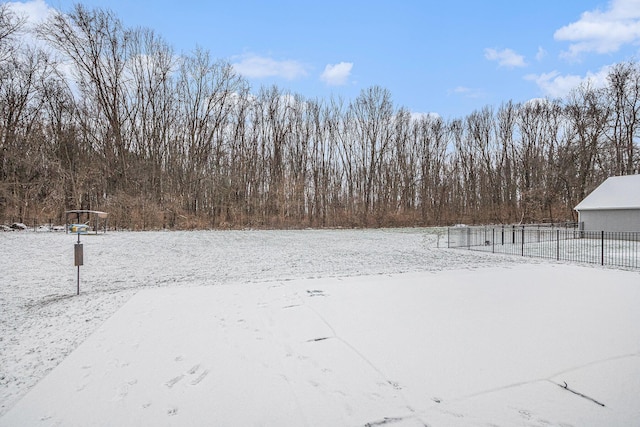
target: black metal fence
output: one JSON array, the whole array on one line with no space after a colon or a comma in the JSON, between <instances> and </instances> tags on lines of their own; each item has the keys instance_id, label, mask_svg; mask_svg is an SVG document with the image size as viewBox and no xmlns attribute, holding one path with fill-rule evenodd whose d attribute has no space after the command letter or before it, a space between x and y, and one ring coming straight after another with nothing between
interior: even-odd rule
<instances>
[{"instance_id":1,"label":"black metal fence","mask_svg":"<svg viewBox=\"0 0 640 427\"><path fill-rule=\"evenodd\" d=\"M551 225L460 227L448 227L448 248L463 248L488 252L553 259L557 260L605 265L629 268L640 268L640 232L583 231L573 224L569 224L561 226Z\"/></svg>"}]
</instances>

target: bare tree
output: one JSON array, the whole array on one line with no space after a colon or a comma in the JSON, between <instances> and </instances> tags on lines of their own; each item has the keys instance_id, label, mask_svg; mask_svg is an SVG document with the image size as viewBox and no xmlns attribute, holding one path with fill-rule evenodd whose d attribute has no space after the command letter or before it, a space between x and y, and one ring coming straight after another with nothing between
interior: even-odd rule
<instances>
[{"instance_id":1,"label":"bare tree","mask_svg":"<svg viewBox=\"0 0 640 427\"><path fill-rule=\"evenodd\" d=\"M501 105L496 115L496 124L495 128L497 143L500 151L497 163L497 171L499 191L501 192L500 200L501 206L501 222L513 222L517 217L517 189L515 155L516 151L514 137L519 106L510 101Z\"/></svg>"},{"instance_id":2,"label":"bare tree","mask_svg":"<svg viewBox=\"0 0 640 427\"><path fill-rule=\"evenodd\" d=\"M47 54L38 49L25 47L6 61L0 64L0 184L0 200L9 200L20 217L26 214L32 193L38 193L43 183L42 169L43 165L42 160L44 140L34 137L41 129L40 113L43 103L42 88L47 77L52 71Z\"/></svg>"},{"instance_id":3,"label":"bare tree","mask_svg":"<svg viewBox=\"0 0 640 427\"><path fill-rule=\"evenodd\" d=\"M607 93L609 100L607 104L611 105L610 128L608 135L613 153L612 157L613 163L611 173L615 175L622 175L640 173L640 162L637 144L640 116L640 68L636 62L624 62L616 65L609 71Z\"/></svg>"},{"instance_id":4,"label":"bare tree","mask_svg":"<svg viewBox=\"0 0 640 427\"><path fill-rule=\"evenodd\" d=\"M129 43L129 61L126 68L131 76L132 96L130 107L132 150L138 157L138 165L136 169L136 180L140 185L140 197L150 197L150 201L158 204L161 209L165 207L165 194L175 190L165 178L178 172L175 161L176 149L172 146L175 139L172 131L175 127L177 104L173 74L176 68L176 59L170 46L152 31L147 29L138 29L132 33Z\"/></svg>"},{"instance_id":5,"label":"bare tree","mask_svg":"<svg viewBox=\"0 0 640 427\"><path fill-rule=\"evenodd\" d=\"M521 196L520 203L520 220L526 222L541 221L554 216L548 213L550 208L549 204L555 193L551 170L551 163L555 157L560 109L559 105L554 101L545 99L529 101L521 106L518 111L517 127L520 138L520 144L516 146L515 157L518 170L518 185Z\"/></svg>"},{"instance_id":6,"label":"bare tree","mask_svg":"<svg viewBox=\"0 0 640 427\"><path fill-rule=\"evenodd\" d=\"M382 190L379 185L380 181L382 163L391 142L390 138L392 131L393 106L391 100L391 96L389 91L378 86L374 86L361 92L361 93L349 107L351 113L350 117L354 120L354 137L357 142L357 171L359 179L358 183L361 191L361 213L364 224L368 224L368 215L376 210L377 204L377 197Z\"/></svg>"},{"instance_id":7,"label":"bare tree","mask_svg":"<svg viewBox=\"0 0 640 427\"><path fill-rule=\"evenodd\" d=\"M433 225L441 224L449 214L446 207L452 203L451 196L449 191L451 184L456 178L447 173L447 149L449 142L449 126L442 118L430 115L420 119L416 124L417 147L419 160L420 178L420 215L423 223Z\"/></svg>"},{"instance_id":8,"label":"bare tree","mask_svg":"<svg viewBox=\"0 0 640 427\"><path fill-rule=\"evenodd\" d=\"M497 188L498 180L496 171L497 155L496 143L494 139L494 124L493 111L488 106L479 111L476 111L467 117L466 124L467 143L477 156L476 165L477 171L476 175L478 196L478 210L483 213L481 220L485 222L489 220L496 222L500 216L499 211L501 201L499 197L500 193Z\"/></svg>"},{"instance_id":9,"label":"bare tree","mask_svg":"<svg viewBox=\"0 0 640 427\"><path fill-rule=\"evenodd\" d=\"M17 49L18 44L17 43L16 37L24 28L26 21L26 17L17 15L10 7L9 3L2 3L0 6L0 64L8 60Z\"/></svg>"},{"instance_id":10,"label":"bare tree","mask_svg":"<svg viewBox=\"0 0 640 427\"><path fill-rule=\"evenodd\" d=\"M572 202L576 204L581 200L600 182L608 175L605 171L595 169L599 163L600 150L603 146L610 115L610 107L606 104L603 90L594 88L588 83L580 86L571 93L564 107L565 117L570 127L569 132L568 149L573 161L572 168L567 165L572 177L573 198Z\"/></svg>"},{"instance_id":11,"label":"bare tree","mask_svg":"<svg viewBox=\"0 0 640 427\"><path fill-rule=\"evenodd\" d=\"M395 114L392 153L387 162L387 174L392 176L387 184L390 188L388 204L391 209L397 210L401 216L411 216L415 214L418 203L419 173L419 157L418 142L414 135L415 124L408 110L401 109Z\"/></svg>"},{"instance_id":12,"label":"bare tree","mask_svg":"<svg viewBox=\"0 0 640 427\"><path fill-rule=\"evenodd\" d=\"M103 192L109 194L124 187L127 178L130 141L125 134L129 111L125 69L127 61L127 46L131 31L125 30L121 22L111 11L102 9L89 10L78 3L70 14L55 14L38 29L38 35L65 56L73 65L80 93L95 105L96 117L87 117L87 124L90 128L86 136L92 139L95 146L105 158L103 172L106 180Z\"/></svg>"},{"instance_id":13,"label":"bare tree","mask_svg":"<svg viewBox=\"0 0 640 427\"><path fill-rule=\"evenodd\" d=\"M65 59L65 69L48 55L22 45L18 37L25 22L4 4L0 6L0 216L53 215L70 206L109 208L116 225L125 220L133 228L160 227L213 227L368 226L536 221L572 218L573 206L607 175L637 173L639 168L640 67L632 61L612 67L605 90L586 85L576 88L567 99L504 103L496 110L488 106L463 117L446 120L434 115L416 116L404 108L394 106L389 91L377 86L363 90L354 100L311 100L274 86L252 89L227 62L214 59L203 49L178 57L162 38L149 29L128 29L107 9L90 10L78 4L69 14L56 14L38 29L38 35Z\"/></svg>"},{"instance_id":14,"label":"bare tree","mask_svg":"<svg viewBox=\"0 0 640 427\"><path fill-rule=\"evenodd\" d=\"M213 209L218 209L218 215L220 208L216 185L220 177L220 163L223 159L226 149L224 140L228 122L234 107L235 91L241 89L242 80L233 70L230 64L222 61L212 62L209 51L197 49L192 56L186 57L180 66L176 92L180 108L178 125L183 132L175 136L182 141L182 154L184 161L184 174L181 186L184 197L184 206L189 212L197 214L206 212L211 215Z\"/></svg>"}]
</instances>

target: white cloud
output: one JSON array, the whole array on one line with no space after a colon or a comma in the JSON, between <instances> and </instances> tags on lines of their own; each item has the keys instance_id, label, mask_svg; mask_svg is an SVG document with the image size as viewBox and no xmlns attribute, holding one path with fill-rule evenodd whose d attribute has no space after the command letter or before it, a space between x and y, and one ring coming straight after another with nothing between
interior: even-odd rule
<instances>
[{"instance_id":1,"label":"white cloud","mask_svg":"<svg viewBox=\"0 0 640 427\"><path fill-rule=\"evenodd\" d=\"M531 106L529 107L544 106L550 104L550 102L548 98L531 98L523 103L523 106Z\"/></svg>"},{"instance_id":2,"label":"white cloud","mask_svg":"<svg viewBox=\"0 0 640 427\"><path fill-rule=\"evenodd\" d=\"M25 25L22 29L21 33L19 37L21 42L28 46L41 48L47 50L46 44L35 37L34 31L37 25L42 23L55 13L59 13L56 10L50 7L42 0L34 0L25 2L7 2L6 4L10 10L22 19L25 19Z\"/></svg>"},{"instance_id":3,"label":"white cloud","mask_svg":"<svg viewBox=\"0 0 640 427\"><path fill-rule=\"evenodd\" d=\"M32 26L39 24L46 20L54 11L54 9L49 7L43 0L31 0L33 1L21 2L7 2L8 7L19 16L25 17L27 21L27 25Z\"/></svg>"},{"instance_id":4,"label":"white cloud","mask_svg":"<svg viewBox=\"0 0 640 427\"><path fill-rule=\"evenodd\" d=\"M553 72L538 74L540 75L531 74L524 77L527 80L535 82L545 95L554 98L558 98L566 96L570 91L576 87L582 82L583 78L575 75L562 75L557 71L551 71Z\"/></svg>"},{"instance_id":5,"label":"white cloud","mask_svg":"<svg viewBox=\"0 0 640 427\"><path fill-rule=\"evenodd\" d=\"M607 77L610 70L610 66L604 66L597 73L587 72L585 76L573 75L563 75L557 71L553 71L549 73L543 73L538 75L534 74L530 74L524 77L527 80L535 82L545 95L554 98L562 98L567 96L573 89L577 88L580 84L588 82L595 88L604 87L607 83Z\"/></svg>"},{"instance_id":6,"label":"white cloud","mask_svg":"<svg viewBox=\"0 0 640 427\"><path fill-rule=\"evenodd\" d=\"M283 60L279 61L269 57L265 57L254 54L245 54L238 57L239 61L233 63L232 65L236 72L246 77L252 78L280 77L289 80L293 80L307 75L306 67L300 62L293 60Z\"/></svg>"},{"instance_id":7,"label":"white cloud","mask_svg":"<svg viewBox=\"0 0 640 427\"><path fill-rule=\"evenodd\" d=\"M563 52L563 56L570 58L575 58L584 53L594 52L602 54L618 51L625 44L637 44L640 40L640 0L612 0L605 11L597 10L584 12L578 21L574 22L559 29L554 34L554 39L561 41L567 41L571 43L567 51Z\"/></svg>"},{"instance_id":8,"label":"white cloud","mask_svg":"<svg viewBox=\"0 0 640 427\"><path fill-rule=\"evenodd\" d=\"M504 49L499 51L495 49L491 48L485 48L485 58L492 61L497 61L500 67L505 67L509 68L518 67L523 67L527 65L524 59L524 56L518 54L514 51L510 49Z\"/></svg>"},{"instance_id":9,"label":"white cloud","mask_svg":"<svg viewBox=\"0 0 640 427\"><path fill-rule=\"evenodd\" d=\"M415 121L426 120L431 120L436 121L434 120L442 119L441 118L440 114L433 112L426 113L422 112L412 112L411 115L411 120Z\"/></svg>"},{"instance_id":10,"label":"white cloud","mask_svg":"<svg viewBox=\"0 0 640 427\"><path fill-rule=\"evenodd\" d=\"M345 62L341 62L335 65L327 64L322 74L321 73L320 79L328 85L333 86L338 86L346 84L350 76L353 65L353 63Z\"/></svg>"}]
</instances>

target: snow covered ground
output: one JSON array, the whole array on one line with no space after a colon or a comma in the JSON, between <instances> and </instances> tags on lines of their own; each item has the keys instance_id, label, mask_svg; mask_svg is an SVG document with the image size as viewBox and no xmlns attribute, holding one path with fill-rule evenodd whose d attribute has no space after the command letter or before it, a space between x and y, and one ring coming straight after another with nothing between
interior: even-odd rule
<instances>
[{"instance_id":1,"label":"snow covered ground","mask_svg":"<svg viewBox=\"0 0 640 427\"><path fill-rule=\"evenodd\" d=\"M513 425L640 426L640 273L460 250L437 249L437 235L426 229L381 230L230 231L117 233L83 237L85 266L81 267L81 294L77 297L73 249L77 236L54 233L0 233L0 426L29 425L305 425L313 426L418 425L440 426Z\"/></svg>"}]
</instances>

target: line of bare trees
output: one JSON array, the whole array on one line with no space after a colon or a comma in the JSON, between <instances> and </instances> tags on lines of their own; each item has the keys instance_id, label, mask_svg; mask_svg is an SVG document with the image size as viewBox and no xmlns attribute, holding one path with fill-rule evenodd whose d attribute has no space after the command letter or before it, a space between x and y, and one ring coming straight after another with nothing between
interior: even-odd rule
<instances>
[{"instance_id":1,"label":"line of bare trees","mask_svg":"<svg viewBox=\"0 0 640 427\"><path fill-rule=\"evenodd\" d=\"M273 86L253 91L228 63L213 58L201 48L187 55L179 55L153 30L126 28L109 10L90 10L78 4L69 14L57 14L33 31L5 5L0 5L0 219L51 218L63 222L65 209L97 209L111 212L111 224L129 228L308 227L416 225L558 221L575 219L572 208L607 176L639 173L640 65L632 60L612 67L604 89L582 84L565 99L510 102L472 112L467 117L446 120L435 115L414 116L404 108L395 106L388 90L375 86L364 90L353 101L308 99ZM26 32L39 39L38 48L24 43Z\"/></svg>"}]
</instances>

